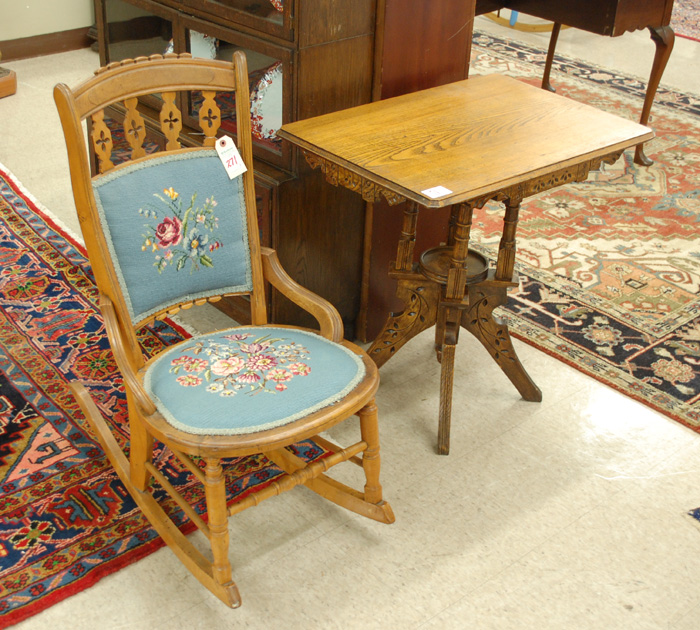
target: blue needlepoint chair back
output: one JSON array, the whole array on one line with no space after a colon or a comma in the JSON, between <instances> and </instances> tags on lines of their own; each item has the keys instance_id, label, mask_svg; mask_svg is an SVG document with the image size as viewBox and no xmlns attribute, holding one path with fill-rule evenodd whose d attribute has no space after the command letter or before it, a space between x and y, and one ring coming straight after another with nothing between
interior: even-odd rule
<instances>
[{"instance_id":1,"label":"blue needlepoint chair back","mask_svg":"<svg viewBox=\"0 0 700 630\"><path fill-rule=\"evenodd\" d=\"M102 226L132 322L137 323L172 305L223 293L239 293L253 290L242 177L230 180L214 149L195 149L189 151L148 158L119 167L93 179L93 189Z\"/></svg>"}]
</instances>

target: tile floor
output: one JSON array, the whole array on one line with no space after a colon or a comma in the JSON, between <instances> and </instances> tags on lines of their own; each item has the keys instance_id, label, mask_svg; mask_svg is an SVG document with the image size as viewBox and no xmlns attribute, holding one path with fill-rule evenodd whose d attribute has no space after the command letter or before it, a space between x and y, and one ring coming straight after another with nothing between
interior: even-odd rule
<instances>
[{"instance_id":1,"label":"tile floor","mask_svg":"<svg viewBox=\"0 0 700 630\"><path fill-rule=\"evenodd\" d=\"M522 343L517 344L520 357L545 394L541 405L524 402L480 347L465 334L458 350L452 452L447 458L435 455L438 373L429 332L417 338L383 368L379 404L382 415L383 483L398 520L388 527L356 517L300 489L245 512L231 522L233 570L245 603L239 610L228 610L202 588L167 550L161 550L17 626L18 630L59 629L333 628L411 628L585 630L696 630L700 613L700 530L684 513L700 505L700 436ZM0 161L74 232L78 230L69 187L67 163L50 89L59 80L73 85L97 67L97 54L87 50L4 64L18 72L18 94L0 101ZM654 48L644 32L612 40L568 30L562 34L559 51L647 77ZM663 84L700 93L700 44L678 39ZM477 28L546 45L547 35L514 32L478 17Z\"/></svg>"}]
</instances>

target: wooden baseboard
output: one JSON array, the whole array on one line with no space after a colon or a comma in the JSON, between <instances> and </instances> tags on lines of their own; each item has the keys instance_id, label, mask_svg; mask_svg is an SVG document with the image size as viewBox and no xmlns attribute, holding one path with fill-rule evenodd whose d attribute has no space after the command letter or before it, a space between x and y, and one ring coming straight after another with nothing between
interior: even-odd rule
<instances>
[{"instance_id":1,"label":"wooden baseboard","mask_svg":"<svg viewBox=\"0 0 700 630\"><path fill-rule=\"evenodd\" d=\"M90 26L72 30L4 41L0 41L0 51L2 51L2 58L4 62L46 55L89 47L93 41L88 35Z\"/></svg>"}]
</instances>

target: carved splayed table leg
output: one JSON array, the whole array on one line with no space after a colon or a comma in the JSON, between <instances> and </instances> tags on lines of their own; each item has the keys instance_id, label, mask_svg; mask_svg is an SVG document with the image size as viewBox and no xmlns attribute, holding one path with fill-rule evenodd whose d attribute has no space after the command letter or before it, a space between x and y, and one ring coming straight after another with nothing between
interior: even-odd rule
<instances>
[{"instance_id":1,"label":"carved splayed table leg","mask_svg":"<svg viewBox=\"0 0 700 630\"><path fill-rule=\"evenodd\" d=\"M504 227L499 249L496 269L490 271L488 277L485 281L472 284L468 286L468 307L462 314L462 325L481 342L525 400L539 403L542 399L541 390L532 380L518 358L512 343L507 325L493 314L495 308L505 304L507 300L507 288L515 286L514 271L516 244L515 240L520 204L520 198L505 199Z\"/></svg>"},{"instance_id":2,"label":"carved splayed table leg","mask_svg":"<svg viewBox=\"0 0 700 630\"><path fill-rule=\"evenodd\" d=\"M436 322L437 306L439 299L439 286L419 274L409 273L391 272L390 276L398 280L396 296L404 303L405 307L400 313L391 313L381 331L372 344L368 351L369 355L379 368L383 365L406 343L421 332L433 326Z\"/></svg>"},{"instance_id":3,"label":"carved splayed table leg","mask_svg":"<svg viewBox=\"0 0 700 630\"><path fill-rule=\"evenodd\" d=\"M530 377L517 356L506 323L493 314L494 309L507 303L507 290L513 283L498 282L492 274L488 280L468 287L468 308L462 314L461 325L479 340L525 400L532 402L541 402L543 393Z\"/></svg>"},{"instance_id":4,"label":"carved splayed table leg","mask_svg":"<svg viewBox=\"0 0 700 630\"><path fill-rule=\"evenodd\" d=\"M437 305L439 298L439 287L429 279L413 270L413 261L417 223L418 205L414 202L408 202L404 209L404 219L398 246L395 267L390 276L398 281L396 296L404 303L405 307L400 313L392 313L367 353L379 367L394 355L396 351L416 335L434 325L436 321Z\"/></svg>"}]
</instances>

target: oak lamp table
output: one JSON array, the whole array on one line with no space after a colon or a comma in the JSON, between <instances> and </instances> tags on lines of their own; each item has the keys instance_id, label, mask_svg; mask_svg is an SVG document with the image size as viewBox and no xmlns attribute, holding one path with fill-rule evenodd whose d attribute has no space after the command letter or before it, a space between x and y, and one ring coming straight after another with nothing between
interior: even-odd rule
<instances>
[{"instance_id":1,"label":"oak lamp table","mask_svg":"<svg viewBox=\"0 0 700 630\"><path fill-rule=\"evenodd\" d=\"M507 301L506 289L517 284L514 274L517 219L523 198L572 182L585 180L590 170L615 162L624 150L654 137L651 130L641 125L499 74L477 77L284 125L277 135L300 147L311 166L320 168L329 182L356 190L369 203L385 197L391 206L406 201L396 260L390 273L398 282L397 295L406 305L402 312L390 315L368 352L379 367L392 357L410 338L435 325L436 349L441 365L438 453L448 454L455 351L461 326L472 334L483 344L526 401L541 401L541 392L522 366L512 346L507 326L492 315L495 308ZM494 268L479 254L468 250L473 209L483 207L488 200L498 200L505 205L503 231ZM420 208L422 221L431 221L430 209L451 206L448 244L425 251L414 261L414 245Z\"/></svg>"}]
</instances>

